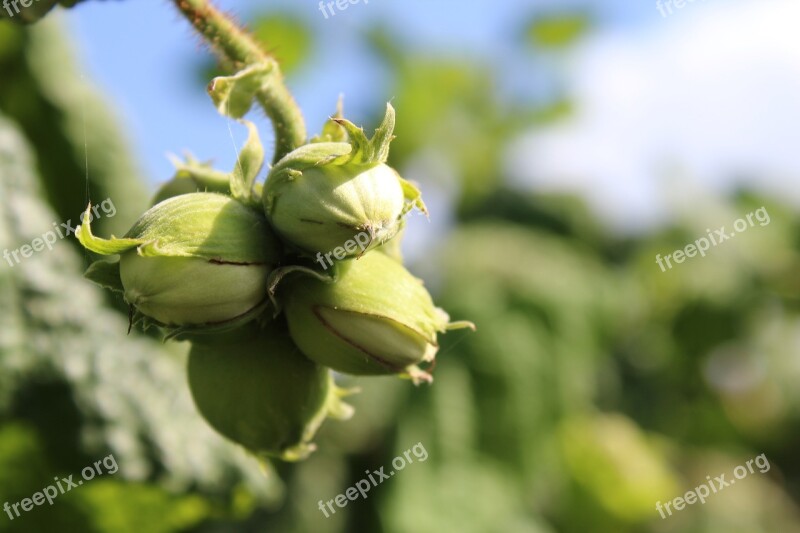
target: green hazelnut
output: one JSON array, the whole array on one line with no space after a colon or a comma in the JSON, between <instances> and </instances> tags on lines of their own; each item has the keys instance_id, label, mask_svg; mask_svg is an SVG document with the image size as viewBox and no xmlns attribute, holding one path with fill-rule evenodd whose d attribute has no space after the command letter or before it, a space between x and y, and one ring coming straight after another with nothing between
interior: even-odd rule
<instances>
[{"instance_id":1,"label":"green hazelnut","mask_svg":"<svg viewBox=\"0 0 800 533\"><path fill-rule=\"evenodd\" d=\"M365 245L346 251L349 257L359 255L392 239L402 227L403 216L415 206L425 211L418 190L385 163L394 126L394 109L388 105L386 115L372 140L367 140L363 131L344 119L333 119L349 134L349 142L316 142L301 147L290 153L275 165L267 177L262 196L265 212L275 230L284 240L310 255L330 252L363 234Z\"/></svg>"},{"instance_id":2,"label":"green hazelnut","mask_svg":"<svg viewBox=\"0 0 800 533\"><path fill-rule=\"evenodd\" d=\"M235 341L232 335L203 342L193 342L188 361L188 380L195 404L208 423L221 434L259 456L272 456L290 461L302 459L314 450L312 440L323 421L329 416L341 419L348 418L352 413L352 408L341 401L342 391L335 386L330 370L314 363L305 357L292 342L287 333L274 324L265 329L245 328L236 332Z\"/></svg>"},{"instance_id":3,"label":"green hazelnut","mask_svg":"<svg viewBox=\"0 0 800 533\"><path fill-rule=\"evenodd\" d=\"M291 337L307 357L340 372L361 375L401 374L409 376L417 382L431 380L430 375L419 368L418 363L432 363L438 350L437 333L461 327L475 327L467 322L450 323L448 315L435 305L421 281L413 276L396 260L383 253L369 253L358 259L345 260L334 283L317 277L295 274L288 275L280 288L279 298L284 302Z\"/></svg>"},{"instance_id":4,"label":"green hazelnut","mask_svg":"<svg viewBox=\"0 0 800 533\"><path fill-rule=\"evenodd\" d=\"M80 241L87 249L103 255L121 255L118 263L98 263L86 273L89 278L122 292L127 302L140 314L159 325L170 327L205 327L238 324L244 319L252 319L268 300L266 288L267 276L280 259L280 247L263 214L227 196L211 193L190 193L168 199L151 208L139 219L123 238L102 239L92 236L89 224L81 225L76 232Z\"/></svg>"}]
</instances>

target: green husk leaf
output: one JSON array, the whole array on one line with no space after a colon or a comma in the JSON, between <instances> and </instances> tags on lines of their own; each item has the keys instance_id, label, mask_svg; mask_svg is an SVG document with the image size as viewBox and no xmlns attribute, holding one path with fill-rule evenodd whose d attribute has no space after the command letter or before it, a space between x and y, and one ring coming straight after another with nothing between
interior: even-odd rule
<instances>
[{"instance_id":1,"label":"green husk leaf","mask_svg":"<svg viewBox=\"0 0 800 533\"><path fill-rule=\"evenodd\" d=\"M347 132L344 127L337 123L336 119L343 119L343 99L340 94L337 104L336 112L325 122L321 134L312 138L310 142L312 143L329 142L347 142Z\"/></svg>"},{"instance_id":2,"label":"green husk leaf","mask_svg":"<svg viewBox=\"0 0 800 533\"><path fill-rule=\"evenodd\" d=\"M163 201L176 196L197 192L215 192L223 194L230 194L230 174L212 168L209 162L199 162L192 154L187 152L185 156L185 161L172 154L168 154L168 158L176 168L176 172L170 180L162 184L150 203L152 207Z\"/></svg>"},{"instance_id":3,"label":"green husk leaf","mask_svg":"<svg viewBox=\"0 0 800 533\"><path fill-rule=\"evenodd\" d=\"M237 162L230 176L230 188L232 196L243 203L254 206L260 206L260 199L255 191L255 181L264 164L264 152L257 128L252 122L245 120L240 120L248 129L248 138L244 146L238 155Z\"/></svg>"},{"instance_id":4,"label":"green husk leaf","mask_svg":"<svg viewBox=\"0 0 800 533\"><path fill-rule=\"evenodd\" d=\"M105 239L94 236L91 231L91 223L87 222L78 226L75 230L75 234L78 239L85 248L100 255L114 255L119 254L136 247L147 241L141 239L121 238L112 237L111 239ZM91 204L89 204L82 218L84 220L91 220Z\"/></svg>"},{"instance_id":5,"label":"green husk leaf","mask_svg":"<svg viewBox=\"0 0 800 533\"><path fill-rule=\"evenodd\" d=\"M309 168L331 164L344 163L354 148L350 144L343 142L320 142L305 145L293 151L278 162L272 169L270 179L274 176L279 176L282 174L287 174L289 170L302 171Z\"/></svg>"},{"instance_id":6,"label":"green husk leaf","mask_svg":"<svg viewBox=\"0 0 800 533\"><path fill-rule=\"evenodd\" d=\"M347 163L366 165L376 165L387 162L390 143L394 138L393 133L395 125L395 109L387 102L384 119L375 132L372 139L367 139L362 128L343 118L333 118L333 120L347 131L353 150Z\"/></svg>"},{"instance_id":7,"label":"green husk leaf","mask_svg":"<svg viewBox=\"0 0 800 533\"><path fill-rule=\"evenodd\" d=\"M288 266L279 267L271 271L268 277L267 285L269 298L275 309L276 314L280 312L283 307L276 297L276 293L281 282L288 275L294 273L299 273L310 276L323 282L330 283L335 281L335 271L330 274L320 272L315 269L299 265L286 265Z\"/></svg>"},{"instance_id":8,"label":"green husk leaf","mask_svg":"<svg viewBox=\"0 0 800 533\"><path fill-rule=\"evenodd\" d=\"M446 331L450 331L462 329L469 329L472 331L476 331L476 326L473 322L469 321L457 321L453 322L449 322L446 327Z\"/></svg>"},{"instance_id":9,"label":"green husk leaf","mask_svg":"<svg viewBox=\"0 0 800 533\"><path fill-rule=\"evenodd\" d=\"M136 236L139 256L197 257L212 260L222 260L226 262L253 264L258 263L275 264L278 257L268 224L259 210L253 209L225 195L210 193L193 193L171 198L152 208L139 218L127 235ZM250 230L243 234L242 228L245 223Z\"/></svg>"},{"instance_id":10,"label":"green husk leaf","mask_svg":"<svg viewBox=\"0 0 800 533\"><path fill-rule=\"evenodd\" d=\"M209 83L208 92L218 110L222 115L237 119L241 119L251 108L257 92L261 90L267 83L274 70L274 65L270 63L263 63L249 66L233 75L216 77Z\"/></svg>"},{"instance_id":11,"label":"green husk leaf","mask_svg":"<svg viewBox=\"0 0 800 533\"><path fill-rule=\"evenodd\" d=\"M175 167L176 171L174 178L179 179L190 179L196 182L197 186L205 186L209 188L210 192L222 192L221 187L228 189L229 174L213 168L209 162L200 162L193 154L186 152L183 160L172 154L167 155L170 161Z\"/></svg>"},{"instance_id":12,"label":"green husk leaf","mask_svg":"<svg viewBox=\"0 0 800 533\"><path fill-rule=\"evenodd\" d=\"M407 213L415 207L428 217L428 211L422 199L421 192L414 184L403 178L398 174L397 175L404 193L405 198L408 202L404 209L403 214Z\"/></svg>"}]
</instances>

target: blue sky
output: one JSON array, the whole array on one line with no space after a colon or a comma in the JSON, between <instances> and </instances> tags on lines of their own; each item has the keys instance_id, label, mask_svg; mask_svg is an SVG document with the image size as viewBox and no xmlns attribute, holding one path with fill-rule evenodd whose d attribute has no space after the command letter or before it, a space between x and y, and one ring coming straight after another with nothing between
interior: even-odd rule
<instances>
[{"instance_id":1,"label":"blue sky","mask_svg":"<svg viewBox=\"0 0 800 533\"><path fill-rule=\"evenodd\" d=\"M552 128L527 132L508 152L514 185L535 190L553 189L573 191L584 196L595 211L616 230L642 230L668 220L698 197L719 195L749 172L756 186L800 204L800 160L794 156L792 124L800 123L800 107L795 97L800 86L800 52L795 35L800 8L795 0L696 0L663 18L654 1L632 2L628 0L550 1L513 0L473 2L406 0L369 0L325 20L314 0L259 1L227 0L218 2L224 9L246 16L257 4L298 14L312 25L318 43L313 63L288 80L313 132L317 131L343 92L347 117L361 124L392 97L382 80L380 64L360 46L354 31L383 20L406 39L407 46L438 54L474 56L490 59L500 78L518 82L523 89L534 91L547 78L537 66L510 56L512 34L534 9L545 10L573 5L589 6L600 21L592 35L566 57L562 81L579 106L572 120ZM143 171L154 187L173 173L165 154L188 149L202 159L213 159L217 168L230 169L236 157L228 122L216 113L194 71L198 56L207 52L169 2L164 0L132 0L121 2L85 2L64 16L79 45L87 75L107 92L127 129ZM679 170L685 181L665 180L666 167ZM258 122L267 143L271 143L267 121L260 116ZM241 125L232 124L236 144L241 145L244 135Z\"/></svg>"},{"instance_id":2,"label":"blue sky","mask_svg":"<svg viewBox=\"0 0 800 533\"><path fill-rule=\"evenodd\" d=\"M695 0L666 18L656 15L655 21L635 27L598 32L581 44L568 67L569 91L580 108L573 118L546 130L528 131L511 151L512 173L517 184L537 190L570 190L582 195L601 218L620 231L643 231L678 217L711 218L697 222L704 227L722 223L735 214L720 215L720 198L742 184L797 207L800 203L800 159L797 155L796 134L800 116L800 49L797 30L800 6L796 0L745 0L741 1Z\"/></svg>"},{"instance_id":3,"label":"blue sky","mask_svg":"<svg viewBox=\"0 0 800 533\"><path fill-rule=\"evenodd\" d=\"M194 34L169 2L164 0L131 0L122 2L87 2L67 12L65 18L79 45L79 51L88 75L106 91L118 109L140 156L143 169L152 182L168 178L172 169L163 154L189 149L202 158L213 158L223 169L233 165L234 152L227 126L210 104L203 87L192 75L197 56L205 53ZM272 0L268 1L224 0L216 3L227 11L247 16L258 5L295 13L309 22L316 31L318 48L314 63L289 81L306 116L310 130L315 131L331 111L339 94L344 93L349 117L373 115L364 105L377 105L392 98L392 94L375 94L374 73L380 68L353 37L355 29L381 21L387 22L407 39L408 46L450 54L476 55L501 62L511 33L519 27L521 18L532 12L533 8L546 9L556 6L588 4L583 2L513 0L474 2L407 0L373 0L356 4L328 19L322 15L315 0ZM625 7L622 2L588 2L608 26L632 23L657 16L652 6ZM237 142L241 142L241 131L236 131Z\"/></svg>"},{"instance_id":4,"label":"blue sky","mask_svg":"<svg viewBox=\"0 0 800 533\"><path fill-rule=\"evenodd\" d=\"M170 2L162 0L138 0L123 2L88 2L70 11L66 18L78 42L88 76L100 84L114 101L135 145L149 179L159 181L168 178L172 170L163 153L176 152L188 148L201 158L214 158L223 169L233 165L234 152L226 122L218 116L200 84L192 74L196 56L205 52L188 26L176 13ZM379 20L389 21L408 37L410 45L457 54L476 53L483 55L492 54L514 23L516 14L529 12L524 1L511 0L490 5L468 4L455 7L453 2L437 2L373 0L367 4L357 4L327 20L318 9L318 2L309 0L266 2L262 4L299 14L311 23L318 36L316 61L289 81L306 116L310 130L315 131L333 109L338 95L344 92L349 116L366 116L370 110L362 109L366 96L370 105L391 99L391 94L375 94L374 74L379 68L353 37L354 29ZM217 4L233 13L248 14L255 2L228 0ZM242 131L236 132L237 142L241 141Z\"/></svg>"}]
</instances>

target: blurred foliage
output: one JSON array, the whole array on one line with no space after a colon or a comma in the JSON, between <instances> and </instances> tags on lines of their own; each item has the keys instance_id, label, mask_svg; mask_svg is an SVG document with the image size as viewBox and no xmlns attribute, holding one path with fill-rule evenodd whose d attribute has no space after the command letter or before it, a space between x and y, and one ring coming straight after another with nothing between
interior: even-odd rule
<instances>
[{"instance_id":1,"label":"blurred foliage","mask_svg":"<svg viewBox=\"0 0 800 533\"><path fill-rule=\"evenodd\" d=\"M71 47L51 19L27 28L0 23L0 69L3 81L0 85L0 113L15 121L35 151L35 162L46 199L61 221L72 220L75 224L90 199L97 204L109 197L119 209L113 218L101 217L98 231L123 235L147 205L146 187L127 147L127 142L102 94L87 83L74 62ZM78 249L77 241L70 239L70 243Z\"/></svg>"},{"instance_id":2,"label":"blurred foliage","mask_svg":"<svg viewBox=\"0 0 800 533\"><path fill-rule=\"evenodd\" d=\"M0 454L0 464L16 464L18 468L3 468L0 499L14 503L47 485L55 473L75 472L112 452L125 476L79 492L82 503L71 510L54 505L57 513L31 512L15 521L0 520L0 528L47 531L57 523L63 531L120 531L112 522L127 513L148 526L128 530L178 530L208 514L204 509L214 504L224 517L230 508L229 494L218 494L220 482L232 488L246 483L263 501L273 501L282 488L255 470L246 455L217 436L198 417L185 386L185 347L171 348L137 334L127 335L127 318L104 305L102 292L81 278L85 263L70 243L71 238L57 241L52 251L43 250L13 266L4 261L0 276ZM71 178L70 189L86 191L82 175L37 178L35 155L19 126L0 115L0 250L14 250L51 230L62 218L45 199L55 196L61 206L79 213L85 197L68 206L58 193ZM116 191L121 213L124 202L138 202L136 194L124 194L116 175L108 171L96 177L107 181L104 191ZM51 45L59 33L46 22L24 33L32 49L40 38ZM77 138L59 138L62 131L52 127L40 153L47 155L47 142L61 148L79 144ZM190 488L204 491L209 501L177 494ZM111 123L98 104L93 106L99 122ZM104 493L116 492L115 506L106 505ZM28 96L36 103L42 91L28 91ZM68 110L59 116L80 115L80 109ZM66 62L67 79L74 79ZM82 139L81 129L70 133Z\"/></svg>"},{"instance_id":3,"label":"blurred foliage","mask_svg":"<svg viewBox=\"0 0 800 533\"><path fill-rule=\"evenodd\" d=\"M488 196L498 186L501 175L496 171L502 167L503 142L526 125L534 110L510 108L501 104L491 67L478 61L455 60L423 54L411 54L404 51L401 43L385 28L376 28L369 31L368 38L379 58L391 70L393 105L403 111L395 129L396 138L392 144L389 163L398 167L413 156L431 155L446 164L458 178L463 201L469 206Z\"/></svg>"},{"instance_id":4,"label":"blurred foliage","mask_svg":"<svg viewBox=\"0 0 800 533\"><path fill-rule=\"evenodd\" d=\"M280 63L282 72L289 75L298 68L307 60L313 45L312 33L304 21L290 14L267 13L252 18L248 25L253 35Z\"/></svg>"},{"instance_id":5,"label":"blurred foliage","mask_svg":"<svg viewBox=\"0 0 800 533\"><path fill-rule=\"evenodd\" d=\"M508 189L504 150L517 136L559 120L580 104L563 97L539 104L506 98L488 61L405 51L403 38L380 28L362 35L386 67L400 120L390 162L402 172L414 167L423 187L442 186L454 195L456 219L440 249L419 266L454 319L469 318L479 326L477 334L451 333L443 338L433 386L417 388L394 378L341 379L363 390L351 399L359 414L347 423L326 423L319 434L318 451L302 463L261 465L213 434L193 411L183 375L184 354L134 332L126 336L127 318L104 304L100 292L80 278L81 256L64 242L16 266L0 265L0 504L32 495L57 474L73 473L112 452L121 469L11 523L0 514L0 531L163 531L390 532L608 532L771 533L800 531L800 387L800 281L800 226L795 212L777 200L742 191L724 199L707 199L664 229L637 238L611 235L578 198ZM147 201L118 128L69 60L69 50L50 24L23 30L0 24L0 249L14 249L81 211L87 202L81 116L86 113L92 199L112 197L122 213L112 220L125 226ZM665 273L655 263L655 255L670 252L763 205L772 221ZM771 468L662 520L655 502L666 502L764 452ZM420 442L429 454L326 519L317 504L330 499ZM589 15L564 13L533 18L523 46L552 50L571 45L588 30ZM266 40L288 67L308 54L310 31L300 19L287 24L285 15L264 15Z\"/></svg>"},{"instance_id":6,"label":"blurred foliage","mask_svg":"<svg viewBox=\"0 0 800 533\"><path fill-rule=\"evenodd\" d=\"M535 48L550 49L560 49L573 44L587 33L592 25L592 18L586 13L563 12L565 13L555 13L536 16L527 27L526 36L528 40Z\"/></svg>"}]
</instances>

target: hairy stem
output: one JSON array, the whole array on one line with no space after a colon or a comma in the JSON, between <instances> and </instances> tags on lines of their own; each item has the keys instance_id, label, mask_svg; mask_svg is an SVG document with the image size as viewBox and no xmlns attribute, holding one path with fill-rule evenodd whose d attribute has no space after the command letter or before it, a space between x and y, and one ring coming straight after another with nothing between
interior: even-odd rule
<instances>
[{"instance_id":1,"label":"hairy stem","mask_svg":"<svg viewBox=\"0 0 800 533\"><path fill-rule=\"evenodd\" d=\"M258 91L256 98L272 122L275 133L276 142L273 163L294 149L306 143L306 132L304 120L301 112L285 84L277 61L262 49L254 39L227 16L218 10L207 0L173 0L179 10L210 45L215 52L237 70L253 64L269 64L271 73L270 80Z\"/></svg>"}]
</instances>

